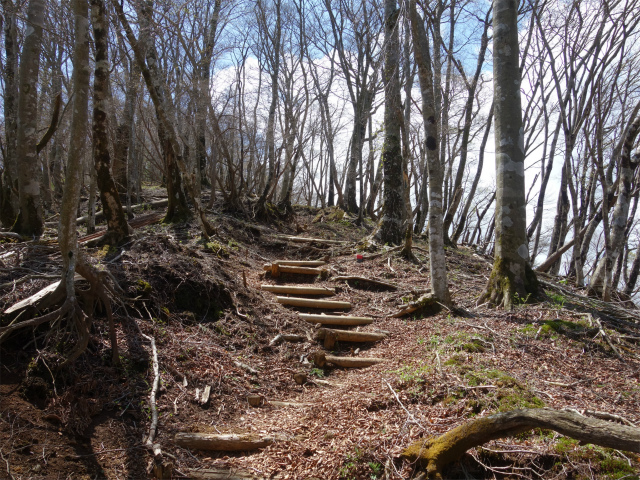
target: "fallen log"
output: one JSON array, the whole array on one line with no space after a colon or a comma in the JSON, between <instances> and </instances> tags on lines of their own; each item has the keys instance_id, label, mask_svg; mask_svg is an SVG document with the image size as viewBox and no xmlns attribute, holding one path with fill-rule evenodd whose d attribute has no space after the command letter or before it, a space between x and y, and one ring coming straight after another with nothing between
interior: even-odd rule
<instances>
[{"instance_id":1,"label":"fallen log","mask_svg":"<svg viewBox=\"0 0 640 480\"><path fill-rule=\"evenodd\" d=\"M333 278L333 280L338 281L357 281L365 283L368 283L384 287L395 291L398 287L390 283L374 279L364 277L356 276L338 276Z\"/></svg>"},{"instance_id":2,"label":"fallen log","mask_svg":"<svg viewBox=\"0 0 640 480\"><path fill-rule=\"evenodd\" d=\"M301 314L298 315L304 320L310 323L316 324L350 326L372 324L374 319L367 317L345 316L336 315L312 314Z\"/></svg>"},{"instance_id":3,"label":"fallen log","mask_svg":"<svg viewBox=\"0 0 640 480\"><path fill-rule=\"evenodd\" d=\"M324 239L320 238L314 238L300 237L281 235L276 235L275 238L285 240L296 243L320 243L342 245L349 242L344 241Z\"/></svg>"},{"instance_id":4,"label":"fallen log","mask_svg":"<svg viewBox=\"0 0 640 480\"><path fill-rule=\"evenodd\" d=\"M270 264L265 264L263 268L267 271L270 271L273 278L279 277L283 273L301 274L310 275L326 275L327 270L319 268L312 267L298 266L291 266L281 265L277 263Z\"/></svg>"},{"instance_id":5,"label":"fallen log","mask_svg":"<svg viewBox=\"0 0 640 480\"><path fill-rule=\"evenodd\" d=\"M383 362L385 360L381 358L353 357L342 357L327 355L321 351L315 351L312 356L315 365L322 368L328 363L345 368L359 368L366 367Z\"/></svg>"},{"instance_id":6,"label":"fallen log","mask_svg":"<svg viewBox=\"0 0 640 480\"><path fill-rule=\"evenodd\" d=\"M328 309L350 309L351 306L350 302L339 301L323 300L310 299L293 297L283 297L277 296L276 299L278 303L285 305L309 308Z\"/></svg>"},{"instance_id":7,"label":"fallen log","mask_svg":"<svg viewBox=\"0 0 640 480\"><path fill-rule=\"evenodd\" d=\"M317 267L326 265L326 262L322 260L307 261L299 260L275 260L271 263L276 263L282 266L296 266Z\"/></svg>"},{"instance_id":8,"label":"fallen log","mask_svg":"<svg viewBox=\"0 0 640 480\"><path fill-rule=\"evenodd\" d=\"M428 479L442 479L442 468L457 460L468 450L492 440L516 435L535 428L550 429L564 435L587 443L591 443L604 447L640 453L640 429L583 416L573 411L561 411L544 408L540 409L524 409L501 413L470 421L438 437L419 441L411 445L402 453L402 457L412 461L418 461L426 470Z\"/></svg>"},{"instance_id":9,"label":"fallen log","mask_svg":"<svg viewBox=\"0 0 640 480\"><path fill-rule=\"evenodd\" d=\"M261 285L261 289L273 293L287 294L304 295L326 295L330 296L335 295L335 289L323 287L290 286L286 285Z\"/></svg>"},{"instance_id":10,"label":"fallen log","mask_svg":"<svg viewBox=\"0 0 640 480\"><path fill-rule=\"evenodd\" d=\"M174 440L179 446L202 450L229 451L238 451L253 450L266 447L272 444L276 439L271 436L259 436L252 434L218 434L196 433L185 433L176 433Z\"/></svg>"},{"instance_id":11,"label":"fallen log","mask_svg":"<svg viewBox=\"0 0 640 480\"><path fill-rule=\"evenodd\" d=\"M324 340L324 348L329 350L334 347L336 341L353 342L375 342L383 339L387 336L381 333L363 332L344 330L321 328L316 331L316 340Z\"/></svg>"}]
</instances>

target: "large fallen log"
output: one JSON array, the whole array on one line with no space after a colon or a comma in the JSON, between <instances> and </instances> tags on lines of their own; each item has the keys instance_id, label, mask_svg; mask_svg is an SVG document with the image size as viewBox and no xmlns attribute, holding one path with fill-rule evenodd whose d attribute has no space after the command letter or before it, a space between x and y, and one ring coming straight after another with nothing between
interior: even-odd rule
<instances>
[{"instance_id":1,"label":"large fallen log","mask_svg":"<svg viewBox=\"0 0 640 480\"><path fill-rule=\"evenodd\" d=\"M411 445L402 453L402 457L412 461L418 461L426 470L429 479L442 479L442 469L448 464L457 460L468 450L492 440L516 435L535 428L550 429L569 437L588 443L592 443L604 447L640 453L640 429L615 423L583 416L573 411L561 411L544 408L542 409L526 409L510 411L472 420L438 437L419 441Z\"/></svg>"},{"instance_id":2,"label":"large fallen log","mask_svg":"<svg viewBox=\"0 0 640 480\"><path fill-rule=\"evenodd\" d=\"M323 287L292 286L286 285L261 285L261 289L270 292L284 294L307 295L329 295L327 296L335 295L335 289Z\"/></svg>"},{"instance_id":3,"label":"large fallen log","mask_svg":"<svg viewBox=\"0 0 640 480\"><path fill-rule=\"evenodd\" d=\"M336 341L353 342L375 342L383 339L387 336L381 333L363 332L335 329L321 328L316 331L316 339L320 340L324 340L324 349L333 349Z\"/></svg>"},{"instance_id":4,"label":"large fallen log","mask_svg":"<svg viewBox=\"0 0 640 480\"><path fill-rule=\"evenodd\" d=\"M204 450L227 451L238 451L253 450L266 447L272 444L276 439L272 436L260 436L252 434L222 434L190 433L185 432L176 434L174 439L177 444L183 447Z\"/></svg>"},{"instance_id":5,"label":"large fallen log","mask_svg":"<svg viewBox=\"0 0 640 480\"><path fill-rule=\"evenodd\" d=\"M353 357L342 357L327 355L321 351L315 351L312 356L315 365L322 368L328 363L345 368L359 368L366 367L383 362L385 360L381 358Z\"/></svg>"},{"instance_id":6,"label":"large fallen log","mask_svg":"<svg viewBox=\"0 0 640 480\"><path fill-rule=\"evenodd\" d=\"M265 264L263 268L266 271L271 271L271 276L275 278L280 276L280 274L285 273L297 274L314 275L326 275L327 270L319 268L312 267L298 266L293 266L281 265L277 263L270 264Z\"/></svg>"},{"instance_id":7,"label":"large fallen log","mask_svg":"<svg viewBox=\"0 0 640 480\"><path fill-rule=\"evenodd\" d=\"M277 296L276 299L278 303L285 305L309 308L328 309L350 309L351 306L350 302L339 301L323 300L311 299L292 297L285 297Z\"/></svg>"},{"instance_id":8,"label":"large fallen log","mask_svg":"<svg viewBox=\"0 0 640 480\"><path fill-rule=\"evenodd\" d=\"M367 317L345 316L336 315L312 314L299 314L300 318L310 323L316 324L350 326L372 324L374 319Z\"/></svg>"}]
</instances>

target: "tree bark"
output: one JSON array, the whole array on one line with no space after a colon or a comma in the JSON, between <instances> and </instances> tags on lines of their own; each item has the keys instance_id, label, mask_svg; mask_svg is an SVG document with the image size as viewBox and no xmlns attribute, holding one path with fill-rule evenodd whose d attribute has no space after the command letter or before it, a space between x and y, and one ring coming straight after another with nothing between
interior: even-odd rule
<instances>
[{"instance_id":1,"label":"tree bark","mask_svg":"<svg viewBox=\"0 0 640 480\"><path fill-rule=\"evenodd\" d=\"M43 233L44 227L40 180L39 165L37 156L38 128L37 122L38 84L42 43L42 35L46 3L42 0L30 0L27 15L27 26L20 63L19 74L19 87L16 156L18 162L18 182L19 204L20 210L13 231L27 236L39 236Z\"/></svg>"},{"instance_id":2,"label":"tree bark","mask_svg":"<svg viewBox=\"0 0 640 480\"><path fill-rule=\"evenodd\" d=\"M512 436L536 428L551 429L566 436L605 447L640 453L640 429L583 416L574 412L545 409L524 409L501 413L473 420L456 428L437 438L414 443L402 453L403 457L412 461L418 460L426 469L428 479L442 479L442 469L447 465L457 460L469 449L483 444L491 440Z\"/></svg>"},{"instance_id":3,"label":"tree bark","mask_svg":"<svg viewBox=\"0 0 640 480\"><path fill-rule=\"evenodd\" d=\"M444 245L442 187L443 174L438 151L438 131L437 127L433 76L431 68L430 47L423 21L417 11L415 0L411 0L410 5L411 24L414 48L414 54L415 60L418 65L418 74L422 96L422 111L425 133L427 154L428 188L429 207L428 211L429 225L429 241L430 273L433 292L438 301L446 305L451 304L451 298L448 286Z\"/></svg>"},{"instance_id":4,"label":"tree bark","mask_svg":"<svg viewBox=\"0 0 640 480\"><path fill-rule=\"evenodd\" d=\"M5 61L3 66L4 88L3 102L5 123L4 127L5 139L2 178L0 194L0 221L5 228L11 228L14 224L19 212L18 181L17 141L19 92L17 80L18 68L18 57L17 14L15 6L11 0L2 0L2 5L4 21L5 51Z\"/></svg>"},{"instance_id":5,"label":"tree bark","mask_svg":"<svg viewBox=\"0 0 640 480\"><path fill-rule=\"evenodd\" d=\"M384 171L383 183L384 187L383 196L383 208L378 231L376 236L384 244L400 245L403 241L405 229L404 223L406 206L404 196L403 162L401 140L402 109L399 77L400 59L400 53L398 27L399 12L396 0L385 0L384 18L385 22L385 59L384 70L385 102L384 125L385 136L381 159Z\"/></svg>"},{"instance_id":6,"label":"tree bark","mask_svg":"<svg viewBox=\"0 0 640 480\"><path fill-rule=\"evenodd\" d=\"M104 0L91 0L91 17L94 35L95 51L95 60L93 114L93 155L97 184L99 190L103 213L107 223L107 231L102 241L106 244L118 244L129 235L129 228L116 185L111 174L111 160L107 122L107 107L110 64L108 58L108 30Z\"/></svg>"},{"instance_id":7,"label":"tree bark","mask_svg":"<svg viewBox=\"0 0 640 480\"><path fill-rule=\"evenodd\" d=\"M493 26L494 32L493 49L495 127L496 171L495 250L493 269L487 286L482 296L482 300L511 309L517 295L522 302L537 291L537 281L529 263L529 253L526 235L526 217L524 167L524 133L522 127L522 115L520 89L521 80L519 62L518 28L517 24L518 4L516 0L493 0Z\"/></svg>"}]
</instances>

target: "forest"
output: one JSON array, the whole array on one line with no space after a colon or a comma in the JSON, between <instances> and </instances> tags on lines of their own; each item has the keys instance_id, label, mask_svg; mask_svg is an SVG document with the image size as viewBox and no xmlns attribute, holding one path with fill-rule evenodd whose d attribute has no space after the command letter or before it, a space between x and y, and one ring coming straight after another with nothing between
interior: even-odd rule
<instances>
[{"instance_id":1,"label":"forest","mask_svg":"<svg viewBox=\"0 0 640 480\"><path fill-rule=\"evenodd\" d=\"M0 81L2 120L0 124L0 469L7 478L310 478L637 478L640 465L640 314L637 310L640 236L636 215L640 193L640 3L636 0L184 0L1 0Z\"/></svg>"}]
</instances>

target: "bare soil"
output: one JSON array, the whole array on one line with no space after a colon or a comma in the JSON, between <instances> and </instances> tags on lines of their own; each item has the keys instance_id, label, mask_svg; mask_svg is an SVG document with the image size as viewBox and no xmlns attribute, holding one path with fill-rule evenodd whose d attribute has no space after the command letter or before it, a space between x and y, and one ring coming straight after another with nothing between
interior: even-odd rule
<instances>
[{"instance_id":1,"label":"bare soil","mask_svg":"<svg viewBox=\"0 0 640 480\"><path fill-rule=\"evenodd\" d=\"M605 327L606 335L622 356L620 360L582 307L553 291L535 303L508 312L475 305L490 273L490 260L467 245L447 252L450 287L457 309L391 318L406 304L429 290L427 244L416 238L416 263L380 248L361 251L372 225L358 227L352 218L331 219L301 206L292 219L262 224L222 213L211 215L219 231L210 241L201 240L196 225L149 225L139 228L130 242L118 248L87 249L91 261L110 271L128 296L114 305L122 366L112 366L106 323L101 311L95 316L88 351L68 369L56 370L55 361L64 350L64 334L47 335L69 327L57 324L17 333L0 345L0 478L121 479L149 478L154 455L143 445L151 420L149 398L153 377L151 346L140 332L156 339L162 381L157 404L159 419L156 441L173 467L173 477L214 478L212 471L236 471L239 478L398 479L414 476L414 466L400 460L400 451L419 438L440 434L476 416L517 408L542 406L610 413L640 426L640 325L629 326L635 335ZM535 430L515 438L497 440L472 450L446 472L446 478L638 478L639 455L579 444L550 431ZM316 327L297 317L304 310L279 305L274 294L260 290L262 283L295 285L306 284L336 288L335 299L353 303L349 315L374 317L374 322L360 330L388 332L387 339L372 345L337 344L333 355L383 357L384 363L361 369L314 368L309 355L323 346L312 339ZM42 289L60 272L60 259L53 241L0 244L0 311ZM193 451L177 446L173 438L177 432L244 433L278 437L271 446L252 452ZM277 259L327 259L327 277L282 276L274 280L262 265ZM340 274L370 277L398 285L395 291L359 282L335 281ZM291 243L278 235L297 235L350 242L343 245ZM303 334L306 342L269 344L278 333ZM196 400L196 389L201 391L211 385L211 397L204 406ZM246 398L255 393L263 399L258 407L250 406ZM33 274L52 276L14 284L15 280ZM298 386L292 375L305 372L309 382ZM363 263L356 262L356 252L365 255ZM3 315L0 326L12 320Z\"/></svg>"}]
</instances>

